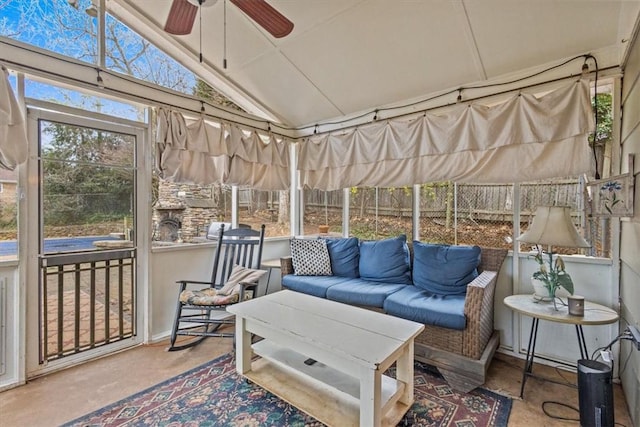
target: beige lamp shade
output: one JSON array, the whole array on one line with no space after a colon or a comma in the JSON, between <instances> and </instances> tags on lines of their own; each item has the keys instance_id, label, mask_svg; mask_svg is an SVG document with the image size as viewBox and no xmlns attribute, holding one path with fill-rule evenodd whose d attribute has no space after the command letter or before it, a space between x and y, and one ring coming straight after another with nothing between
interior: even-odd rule
<instances>
[{"instance_id":1,"label":"beige lamp shade","mask_svg":"<svg viewBox=\"0 0 640 427\"><path fill-rule=\"evenodd\" d=\"M569 247L590 247L590 245L578 232L572 223L570 206L542 206L537 208L535 216L531 225L527 231L517 238L518 241L529 243L554 246Z\"/></svg>"}]
</instances>

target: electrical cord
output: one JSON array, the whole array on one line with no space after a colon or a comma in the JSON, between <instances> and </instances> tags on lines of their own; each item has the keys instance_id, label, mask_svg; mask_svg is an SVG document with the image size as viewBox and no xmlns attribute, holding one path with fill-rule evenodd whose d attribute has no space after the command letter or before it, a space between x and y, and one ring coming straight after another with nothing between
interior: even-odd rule
<instances>
[{"instance_id":1,"label":"electrical cord","mask_svg":"<svg viewBox=\"0 0 640 427\"><path fill-rule=\"evenodd\" d=\"M546 408L547 405L556 405L568 408L575 411L579 413L579 408L562 402L554 401L544 401L542 404L542 409L544 414L551 418L559 420L572 421L580 421L580 418L569 418L556 415L549 413Z\"/></svg>"},{"instance_id":2,"label":"electrical cord","mask_svg":"<svg viewBox=\"0 0 640 427\"><path fill-rule=\"evenodd\" d=\"M629 361L634 350L633 347L632 347L629 352L622 367L619 371L618 374L619 377L623 374L627 367Z\"/></svg>"},{"instance_id":3,"label":"electrical cord","mask_svg":"<svg viewBox=\"0 0 640 427\"><path fill-rule=\"evenodd\" d=\"M593 360L597 360L596 357L596 353L597 353L603 350L610 350L614 344L628 334L629 333L625 330L613 339L608 345L601 347L598 348L592 353L591 358Z\"/></svg>"},{"instance_id":4,"label":"electrical cord","mask_svg":"<svg viewBox=\"0 0 640 427\"><path fill-rule=\"evenodd\" d=\"M588 59L593 59L595 67L594 92L594 124L595 122L592 149L593 154L595 163L595 178L596 180L600 179L600 175L598 171L598 161L596 153L596 144L598 132L598 75L599 69L597 60L594 56L589 54L590 55L585 56L585 64Z\"/></svg>"},{"instance_id":5,"label":"electrical cord","mask_svg":"<svg viewBox=\"0 0 640 427\"><path fill-rule=\"evenodd\" d=\"M566 367L556 366L554 368L557 375L563 380L566 385L573 385L574 383L564 376L563 371L567 371L575 374L578 372L570 371Z\"/></svg>"},{"instance_id":6,"label":"electrical cord","mask_svg":"<svg viewBox=\"0 0 640 427\"><path fill-rule=\"evenodd\" d=\"M608 345L601 347L597 348L592 354L591 357L592 360L597 360L596 357L596 353L597 353L603 350L610 350L614 344L618 341L622 339L625 340L632 340L632 337L630 331L626 328L625 330L613 339Z\"/></svg>"},{"instance_id":7,"label":"electrical cord","mask_svg":"<svg viewBox=\"0 0 640 427\"><path fill-rule=\"evenodd\" d=\"M547 405L558 405L575 411L579 413L580 409L562 402L554 401L544 401L542 404L542 411L547 416L554 419L568 421L580 421L580 418L570 418L550 413L547 409ZM608 344L595 350L592 354L590 360L598 360L601 356L601 350L610 350L615 343L623 339L626 340L633 340L630 332L628 328L617 336ZM625 369L631 354L631 351L626 360L623 368L621 372ZM611 364L611 370L614 371L614 362L612 359ZM624 427L627 427L622 424L617 422L615 424ZM559 376L566 380L562 375ZM555 371L558 371L557 366Z\"/></svg>"}]
</instances>

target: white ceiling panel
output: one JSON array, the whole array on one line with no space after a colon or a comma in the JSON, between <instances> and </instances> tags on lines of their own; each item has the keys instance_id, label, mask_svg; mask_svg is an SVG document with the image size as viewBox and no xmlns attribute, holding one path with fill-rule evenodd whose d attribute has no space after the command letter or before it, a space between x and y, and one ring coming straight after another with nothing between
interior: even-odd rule
<instances>
[{"instance_id":1,"label":"white ceiling panel","mask_svg":"<svg viewBox=\"0 0 640 427\"><path fill-rule=\"evenodd\" d=\"M330 22L311 30L282 47L283 52L316 87L344 113L361 110L371 106L382 105L413 97L418 93L427 93L441 88L443 84L449 85L451 81L461 83L480 78L475 72L467 41L463 32L444 40L440 39L449 26L456 26L459 19L450 1L432 2L398 2L396 7L389 8L386 1L362 3L340 15Z\"/></svg>"},{"instance_id":2,"label":"white ceiling panel","mask_svg":"<svg viewBox=\"0 0 640 427\"><path fill-rule=\"evenodd\" d=\"M614 45L618 42L617 28L620 11L620 2L608 1L527 1L506 2L498 0L488 0L481 2L465 2L472 29L478 44L480 55L490 78L517 70L523 69L596 50L608 46Z\"/></svg>"},{"instance_id":3,"label":"white ceiling panel","mask_svg":"<svg viewBox=\"0 0 640 427\"><path fill-rule=\"evenodd\" d=\"M218 0L215 5L202 8L202 42L206 65L201 71L197 63L188 65L199 75L214 75L234 88L231 98L243 97L243 105L254 102L257 110L267 111L287 125L294 127L334 120L409 100L424 99L434 94L468 85L525 75L532 70L558 63L577 55L594 54L602 68L619 65L640 14L640 0L266 0L295 24L293 31L284 38L275 39L231 3L227 1L227 69L221 68L224 51L224 1ZM107 6L116 4L131 12L124 21L143 35L150 31L163 34L159 48L182 49L196 56L200 50L199 18L189 36L170 36L163 29L172 0L107 0ZM567 75L579 72L581 62L577 61L556 73Z\"/></svg>"},{"instance_id":4,"label":"white ceiling panel","mask_svg":"<svg viewBox=\"0 0 640 427\"><path fill-rule=\"evenodd\" d=\"M319 115L326 117L334 117L342 115L312 84L309 80L302 76L288 60L278 53L265 55L257 59L248 66L234 73L234 78L240 81L246 82L245 89L258 99L269 99L268 108L276 113L283 111L287 111L286 120L293 123L305 123L313 121Z\"/></svg>"}]
</instances>

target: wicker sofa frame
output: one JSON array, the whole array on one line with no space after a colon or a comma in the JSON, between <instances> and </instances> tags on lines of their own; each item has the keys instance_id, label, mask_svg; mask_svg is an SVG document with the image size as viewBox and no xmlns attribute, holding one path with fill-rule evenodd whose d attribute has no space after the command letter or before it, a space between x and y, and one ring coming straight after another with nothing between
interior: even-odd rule
<instances>
[{"instance_id":1,"label":"wicker sofa frame","mask_svg":"<svg viewBox=\"0 0 640 427\"><path fill-rule=\"evenodd\" d=\"M478 268L480 275L467 286L464 311L467 322L464 330L456 330L426 324L424 331L415 339L414 354L416 360L427 363L437 368L453 389L466 392L484 384L488 367L499 344L499 332L494 330L494 296L498 273L507 254L507 249L481 247L481 263ZM291 257L282 257L281 262L282 276L294 273Z\"/></svg>"}]
</instances>

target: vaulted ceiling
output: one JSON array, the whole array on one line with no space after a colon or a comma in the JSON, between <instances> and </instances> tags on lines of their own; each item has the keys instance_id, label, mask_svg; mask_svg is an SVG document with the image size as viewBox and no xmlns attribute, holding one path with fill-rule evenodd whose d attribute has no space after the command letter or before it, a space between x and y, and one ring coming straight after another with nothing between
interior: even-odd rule
<instances>
[{"instance_id":1,"label":"vaulted ceiling","mask_svg":"<svg viewBox=\"0 0 640 427\"><path fill-rule=\"evenodd\" d=\"M224 0L207 0L201 10L202 33L197 16L191 35L175 36L165 33L164 26L173 0L107 0L108 10L190 68L249 111L290 126L299 127L374 110L384 106L401 104L465 85L522 76L578 55L590 53L596 56L600 69L620 64L640 14L640 0L267 0L270 4L294 23L294 30L285 37L276 39L260 27L232 3L226 3L226 47L224 27ZM562 70L562 75L578 74L582 63L579 59ZM203 63L198 60L200 51L203 55ZM226 56L227 68L222 67Z\"/></svg>"}]
</instances>

